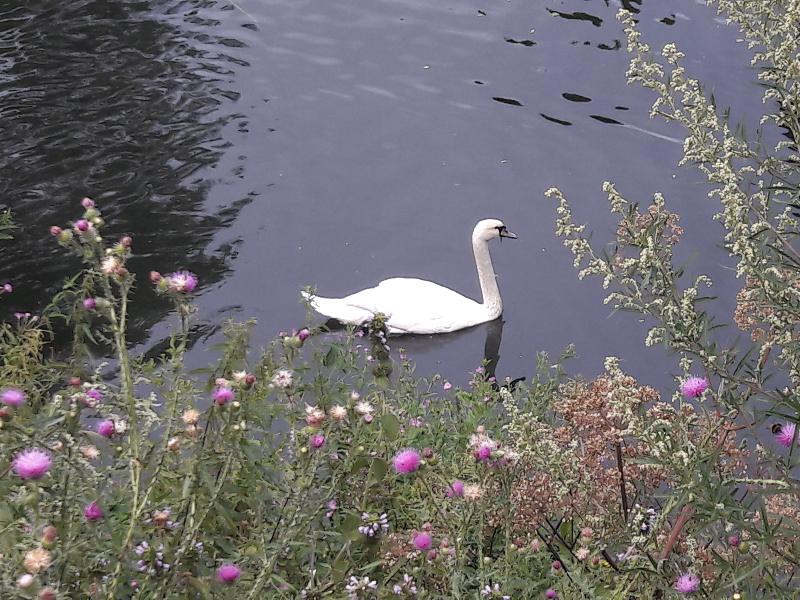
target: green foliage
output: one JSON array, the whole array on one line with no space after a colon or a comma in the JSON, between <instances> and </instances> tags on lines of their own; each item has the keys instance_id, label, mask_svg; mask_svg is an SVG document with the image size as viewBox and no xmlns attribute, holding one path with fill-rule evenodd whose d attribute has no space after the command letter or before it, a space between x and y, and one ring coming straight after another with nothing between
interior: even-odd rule
<instances>
[{"instance_id":1,"label":"green foliage","mask_svg":"<svg viewBox=\"0 0 800 600\"><path fill-rule=\"evenodd\" d=\"M592 247L558 189L547 192L559 200L557 232L574 255L580 276L601 276L613 308L637 312L655 323L644 343L666 345L679 354L683 370L713 384L687 400L676 390L668 400L623 372L617 359L606 358L605 373L591 381L570 380L562 366L572 349L555 361L540 353L530 383L499 385L477 368L465 389L452 389L439 377L419 378L402 350L394 361L381 315L360 332L301 331L273 341L257 352L250 342L253 323L225 323L213 366L190 373L184 364L197 281L189 272L150 276L156 290L173 304L178 325L167 341L146 357L133 354L127 341L129 296L135 280L125 267L133 249L130 237L111 244L100 210L85 198L82 220L53 234L60 246L84 260L84 270L69 280L40 317L25 316L0 326L0 539L0 586L4 598L430 598L541 598L549 588L565 599L676 598L678 576L697 575L699 598L789 598L793 592L800 553L800 509L796 434L786 435L800 411L798 334L797 165L795 145L783 142L770 151L735 134L683 68L677 47L665 46L663 64L652 59L631 18L623 14L633 59L629 77L658 93L654 111L687 128L686 161L699 164L720 201L725 244L745 281L734 321L753 335L753 346L722 345L714 334L719 325L706 311L708 276L686 283L672 253L683 232L659 193L644 211L609 183L603 187L620 222L616 241L605 249ZM719 3L759 49L756 58L772 120L798 137L797 2ZM73 331L67 360L52 358L53 325L57 322ZM35 447L53 461L44 475L25 468L16 458ZM779 441L753 447L763 421L780 426ZM402 466L394 460L404 449L415 452ZM221 582L221 565L237 565L228 578Z\"/></svg>"},{"instance_id":2,"label":"green foliage","mask_svg":"<svg viewBox=\"0 0 800 600\"><path fill-rule=\"evenodd\" d=\"M800 6L796 2L770 1L743 2L719 0L719 11L739 26L754 54L752 62L764 87L765 112L759 123L781 127L788 137L770 148L760 139L747 141L743 127L732 128L725 113L719 114L715 99L705 96L701 82L688 76L681 52L672 44L665 45L658 60L643 41L632 14L620 11L632 57L628 79L657 93L651 115L679 123L686 129L683 164L694 164L708 177L710 197L720 200L717 218L724 228L723 245L737 262L737 274L744 281L732 323L715 321L706 306L715 299L704 294L712 281L704 274L686 283L682 268L674 264L672 250L684 234L676 215L667 209L665 200L658 192L646 209L626 199L611 182L603 185L612 213L620 218L615 242L605 249L594 247L584 234L586 226L575 224L569 203L556 187L546 193L559 201L557 231L573 254L580 277L599 276L610 292L605 301L616 309L637 312L653 323L644 344L664 344L678 354L686 377L698 372L714 384L702 397L700 408L717 422L706 439L668 444L662 453L686 461L680 486L671 485L661 504L675 513L678 534L695 548L689 568L699 571L698 561L715 568L704 575L703 590L715 597L744 592L759 597L788 597L798 568L800 517L795 428L800 420L800 349L797 326L800 315L800 252L797 247L800 172L796 144L800 131L797 36L800 31ZM737 435L756 445L746 473L726 473L723 446ZM715 550L715 537L722 531L737 531L736 536L756 541L744 545L750 564L744 565L740 554ZM733 323L751 335L752 344L722 344L716 330ZM629 558L648 569L656 566L646 545L637 545ZM654 449L658 443L646 422L637 424L635 435ZM760 446L765 421L782 441L777 452L773 441ZM637 459L640 464L664 465L664 456ZM673 442L678 428L669 429Z\"/></svg>"},{"instance_id":3,"label":"green foliage","mask_svg":"<svg viewBox=\"0 0 800 600\"><path fill-rule=\"evenodd\" d=\"M11 210L0 205L0 241L12 239L13 236L9 233L16 227L13 224Z\"/></svg>"}]
</instances>

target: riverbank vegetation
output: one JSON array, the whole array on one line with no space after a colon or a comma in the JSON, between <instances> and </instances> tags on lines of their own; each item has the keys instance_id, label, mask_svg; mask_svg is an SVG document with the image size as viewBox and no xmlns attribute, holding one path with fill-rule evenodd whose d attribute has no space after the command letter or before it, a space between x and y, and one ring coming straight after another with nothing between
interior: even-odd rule
<instances>
[{"instance_id":1,"label":"riverbank vegetation","mask_svg":"<svg viewBox=\"0 0 800 600\"><path fill-rule=\"evenodd\" d=\"M644 344L663 344L675 352L682 374L671 389L655 389L625 373L615 357L606 358L604 373L589 381L570 378L564 358L541 354L527 383L497 382L479 364L463 389L438 376L419 379L409 358L386 337L380 315L363 330L332 333L304 328L283 334L260 350L250 342L251 323L226 323L215 363L204 372L190 372L184 363L193 324L193 294L200 283L192 272L150 273L149 281L137 281L127 268L136 240L116 234L95 202L85 197L73 223L51 227L52 240L85 264L41 315L20 314L0 327L0 583L4 598L502 598L790 598L798 586L800 499L798 480L800 253L797 247L800 115L799 2L720 2L717 8L744 32L764 94L764 136L746 141L687 70L680 50L670 43L657 56L640 38L633 15L621 12L632 58L628 79L655 92L653 113L685 127L684 160L707 175L710 200L719 202L719 232L742 282L734 315L720 315L707 295L711 280L702 274L687 282L672 253L684 240L678 216L658 192L644 205L628 199L610 182L602 187L619 222L615 240L604 247L590 242L563 194L554 187L546 193L557 201L557 233L574 256L579 275L600 277L612 307L636 312L651 325ZM128 298L134 285L151 285L173 305L175 330L156 351L135 355L128 342ZM726 325L744 332L748 341L726 346L717 330ZM69 353L53 353L54 331L70 331Z\"/></svg>"}]
</instances>

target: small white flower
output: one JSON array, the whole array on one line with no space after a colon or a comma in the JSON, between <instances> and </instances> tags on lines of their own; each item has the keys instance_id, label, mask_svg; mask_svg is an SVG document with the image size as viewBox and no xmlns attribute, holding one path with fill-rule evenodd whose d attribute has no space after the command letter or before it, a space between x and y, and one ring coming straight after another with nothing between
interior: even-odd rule
<instances>
[{"instance_id":1,"label":"small white flower","mask_svg":"<svg viewBox=\"0 0 800 600\"><path fill-rule=\"evenodd\" d=\"M360 401L355 405L355 409L356 413L362 416L372 414L374 410L373 406L369 403L365 401Z\"/></svg>"},{"instance_id":2,"label":"small white flower","mask_svg":"<svg viewBox=\"0 0 800 600\"><path fill-rule=\"evenodd\" d=\"M272 380L273 385L281 389L286 390L291 388L293 384L293 375L292 371L284 369L279 370L273 375Z\"/></svg>"}]
</instances>

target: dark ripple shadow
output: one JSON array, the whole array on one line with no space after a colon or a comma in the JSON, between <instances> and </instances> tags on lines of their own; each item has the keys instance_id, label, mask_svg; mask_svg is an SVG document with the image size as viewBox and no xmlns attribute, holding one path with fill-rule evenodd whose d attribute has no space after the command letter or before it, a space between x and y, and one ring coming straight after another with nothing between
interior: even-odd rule
<instances>
[{"instance_id":1,"label":"dark ripple shadow","mask_svg":"<svg viewBox=\"0 0 800 600\"><path fill-rule=\"evenodd\" d=\"M520 107L524 106L520 101L512 98L498 97L494 97L491 99L499 103Z\"/></svg>"},{"instance_id":2,"label":"dark ripple shadow","mask_svg":"<svg viewBox=\"0 0 800 600\"><path fill-rule=\"evenodd\" d=\"M596 27L601 27L603 22L602 18L583 12L579 12L567 13L548 8L547 10L551 15L569 20L576 20L589 22Z\"/></svg>"},{"instance_id":3,"label":"dark ripple shadow","mask_svg":"<svg viewBox=\"0 0 800 600\"><path fill-rule=\"evenodd\" d=\"M155 298L145 277L149 269L167 270L191 266L205 284L220 280L229 269L230 246L213 253L207 249L216 231L229 226L253 195L231 202L225 209L208 215L205 205L213 181L208 173L232 144L223 137L223 129L233 118L244 118L231 110L239 95L228 87L235 70L248 64L234 55L241 42L194 30L177 19L153 12L149 3L130 0L110 2L103 0L4 2L0 8L0 134L4 152L0 156L0 197L8 199L19 227L16 241L3 247L0 280L24 281L2 309L38 311L78 263L67 259L47 233L48 227L79 217L79 201L85 194L94 197L110 225L105 235L110 239L125 233L133 234L136 257L129 264L139 279L131 322L134 341L142 340L151 326L162 318L169 305ZM170 2L165 12L186 12L185 3ZM185 20L206 26L215 24L199 21L189 12Z\"/></svg>"}]
</instances>

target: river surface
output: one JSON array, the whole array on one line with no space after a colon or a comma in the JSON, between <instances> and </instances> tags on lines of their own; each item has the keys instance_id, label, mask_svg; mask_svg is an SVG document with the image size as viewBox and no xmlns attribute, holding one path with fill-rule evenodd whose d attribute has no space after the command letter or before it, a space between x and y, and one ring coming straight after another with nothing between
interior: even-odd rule
<instances>
[{"instance_id":1,"label":"river surface","mask_svg":"<svg viewBox=\"0 0 800 600\"><path fill-rule=\"evenodd\" d=\"M558 185L573 202L577 221L590 221L597 241L609 239L614 229L600 185L610 179L625 196L647 203L654 191L662 191L687 230L678 252L692 272L710 272L722 301L714 311L728 318L739 286L718 243L720 226L711 219L716 207L698 170L678 167L683 130L648 117L652 94L624 81L628 58L614 0L240 0L236 1L6 0L0 4L0 201L12 207L19 230L0 250L0 281L11 281L17 290L0 301L0 316L8 319L16 311L37 312L74 267L48 235L48 227L76 218L83 195L95 197L109 223L107 235L132 234L137 257L130 265L139 278L134 311L134 341L144 350L162 340L174 322L166 302L152 294L146 272L189 268L201 277L193 364L207 364L223 318L258 319L254 340L259 344L305 322L298 290L313 284L321 295L342 296L395 275L431 279L477 298L480 294L468 237L477 219L497 216L520 237L491 247L505 306L498 377L530 375L537 349L557 354L570 342L577 346L571 369L589 376L601 372L604 355L620 355L626 370L668 393L676 362L660 349L643 349L644 327L633 314L610 314L598 281L577 281L570 254L554 235L554 205L542 192ZM731 106L734 121L757 123L760 93L735 29L720 23L712 9L694 0L625 0L638 15L645 40L657 48L676 40L691 75L700 77L722 106ZM405 347L423 375L439 370L451 381L462 384L501 330L495 324L444 336L404 337L391 343Z\"/></svg>"}]
</instances>

